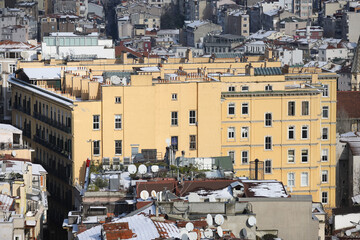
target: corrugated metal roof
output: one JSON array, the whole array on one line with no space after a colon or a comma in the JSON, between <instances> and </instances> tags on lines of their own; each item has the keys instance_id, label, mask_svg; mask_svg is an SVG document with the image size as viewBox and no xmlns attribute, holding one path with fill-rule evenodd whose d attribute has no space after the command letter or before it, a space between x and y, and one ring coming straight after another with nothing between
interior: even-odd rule
<instances>
[{"instance_id":1,"label":"corrugated metal roof","mask_svg":"<svg viewBox=\"0 0 360 240\"><path fill-rule=\"evenodd\" d=\"M254 68L254 72L255 76L262 75L282 75L282 73L281 68L277 67L266 67L264 68Z\"/></svg>"},{"instance_id":2,"label":"corrugated metal roof","mask_svg":"<svg viewBox=\"0 0 360 240\"><path fill-rule=\"evenodd\" d=\"M240 57L243 55L240 53L216 53L215 56L215 58L231 58Z\"/></svg>"}]
</instances>

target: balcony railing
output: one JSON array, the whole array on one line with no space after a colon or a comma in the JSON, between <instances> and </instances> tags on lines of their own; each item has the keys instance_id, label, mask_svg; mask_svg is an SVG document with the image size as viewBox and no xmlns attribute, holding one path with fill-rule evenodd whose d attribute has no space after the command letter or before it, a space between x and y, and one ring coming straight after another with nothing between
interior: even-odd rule
<instances>
[{"instance_id":1,"label":"balcony railing","mask_svg":"<svg viewBox=\"0 0 360 240\"><path fill-rule=\"evenodd\" d=\"M64 125L46 116L42 115L37 112L34 112L33 117L34 115L34 118L46 123L62 131L67 133L71 133L71 127L67 126Z\"/></svg>"},{"instance_id":2,"label":"balcony railing","mask_svg":"<svg viewBox=\"0 0 360 240\"><path fill-rule=\"evenodd\" d=\"M67 158L71 158L71 153L69 151L65 151L67 150L61 148L56 145L51 143L44 139L43 139L36 135L33 136L34 141L35 141L45 147L52 151L53 151Z\"/></svg>"}]
</instances>

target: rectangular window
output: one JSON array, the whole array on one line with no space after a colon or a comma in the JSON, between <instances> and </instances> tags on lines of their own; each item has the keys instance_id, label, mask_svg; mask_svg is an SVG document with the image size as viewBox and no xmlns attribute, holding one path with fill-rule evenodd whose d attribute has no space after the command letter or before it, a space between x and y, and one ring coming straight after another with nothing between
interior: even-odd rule
<instances>
[{"instance_id":1,"label":"rectangular window","mask_svg":"<svg viewBox=\"0 0 360 240\"><path fill-rule=\"evenodd\" d=\"M228 139L234 140L235 138L235 127L228 127Z\"/></svg>"},{"instance_id":2,"label":"rectangular window","mask_svg":"<svg viewBox=\"0 0 360 240\"><path fill-rule=\"evenodd\" d=\"M189 113L189 124L191 125L195 125L196 123L196 111L194 110L190 110Z\"/></svg>"},{"instance_id":3,"label":"rectangular window","mask_svg":"<svg viewBox=\"0 0 360 240\"><path fill-rule=\"evenodd\" d=\"M177 152L178 148L178 136L172 136L171 139L171 145L174 151L175 149Z\"/></svg>"},{"instance_id":4,"label":"rectangular window","mask_svg":"<svg viewBox=\"0 0 360 240\"><path fill-rule=\"evenodd\" d=\"M196 150L196 135L190 135L189 138L189 149L192 150Z\"/></svg>"},{"instance_id":5,"label":"rectangular window","mask_svg":"<svg viewBox=\"0 0 360 240\"><path fill-rule=\"evenodd\" d=\"M244 115L248 115L249 113L249 108L248 103L243 103L242 106L242 114Z\"/></svg>"},{"instance_id":6,"label":"rectangular window","mask_svg":"<svg viewBox=\"0 0 360 240\"><path fill-rule=\"evenodd\" d=\"M307 101L303 101L302 104L302 115L304 116L308 116L309 114L309 102Z\"/></svg>"},{"instance_id":7,"label":"rectangular window","mask_svg":"<svg viewBox=\"0 0 360 240\"><path fill-rule=\"evenodd\" d=\"M328 160L328 149L322 149L322 155L321 159L323 162L327 162Z\"/></svg>"},{"instance_id":8,"label":"rectangular window","mask_svg":"<svg viewBox=\"0 0 360 240\"><path fill-rule=\"evenodd\" d=\"M272 85L266 85L265 87L265 91L272 91Z\"/></svg>"},{"instance_id":9,"label":"rectangular window","mask_svg":"<svg viewBox=\"0 0 360 240\"><path fill-rule=\"evenodd\" d=\"M235 92L235 86L229 86L228 89L229 92Z\"/></svg>"},{"instance_id":10,"label":"rectangular window","mask_svg":"<svg viewBox=\"0 0 360 240\"><path fill-rule=\"evenodd\" d=\"M323 140L327 140L328 138L328 128L322 128L322 138Z\"/></svg>"},{"instance_id":11,"label":"rectangular window","mask_svg":"<svg viewBox=\"0 0 360 240\"><path fill-rule=\"evenodd\" d=\"M266 136L265 139L265 150L272 150L272 137L270 136Z\"/></svg>"},{"instance_id":12,"label":"rectangular window","mask_svg":"<svg viewBox=\"0 0 360 240\"><path fill-rule=\"evenodd\" d=\"M93 115L93 130L99 130L100 128L100 115Z\"/></svg>"},{"instance_id":13,"label":"rectangular window","mask_svg":"<svg viewBox=\"0 0 360 240\"><path fill-rule=\"evenodd\" d=\"M100 153L100 141L98 140L94 140L93 143L93 155L99 155Z\"/></svg>"},{"instance_id":14,"label":"rectangular window","mask_svg":"<svg viewBox=\"0 0 360 240\"><path fill-rule=\"evenodd\" d=\"M9 64L9 72L12 73L10 74L15 73L16 69L16 65L14 64Z\"/></svg>"},{"instance_id":15,"label":"rectangular window","mask_svg":"<svg viewBox=\"0 0 360 240\"><path fill-rule=\"evenodd\" d=\"M308 172L302 172L301 175L301 186L303 187L308 186Z\"/></svg>"},{"instance_id":16,"label":"rectangular window","mask_svg":"<svg viewBox=\"0 0 360 240\"><path fill-rule=\"evenodd\" d=\"M122 153L122 140L115 140L115 155L121 155Z\"/></svg>"},{"instance_id":17,"label":"rectangular window","mask_svg":"<svg viewBox=\"0 0 360 240\"><path fill-rule=\"evenodd\" d=\"M323 204L327 204L328 202L328 192L322 192L322 200L321 200Z\"/></svg>"},{"instance_id":18,"label":"rectangular window","mask_svg":"<svg viewBox=\"0 0 360 240\"><path fill-rule=\"evenodd\" d=\"M295 150L293 149L289 149L288 152L288 163L295 163Z\"/></svg>"},{"instance_id":19,"label":"rectangular window","mask_svg":"<svg viewBox=\"0 0 360 240\"><path fill-rule=\"evenodd\" d=\"M228 106L228 115L235 115L235 104L233 103L229 103Z\"/></svg>"},{"instance_id":20,"label":"rectangular window","mask_svg":"<svg viewBox=\"0 0 360 240\"><path fill-rule=\"evenodd\" d=\"M177 126L178 124L178 112L171 112L171 126Z\"/></svg>"},{"instance_id":21,"label":"rectangular window","mask_svg":"<svg viewBox=\"0 0 360 240\"><path fill-rule=\"evenodd\" d=\"M249 86L242 86L241 90L244 92L250 91L249 90Z\"/></svg>"},{"instance_id":22,"label":"rectangular window","mask_svg":"<svg viewBox=\"0 0 360 240\"><path fill-rule=\"evenodd\" d=\"M117 104L121 104L121 98L122 97L118 96L116 97L115 98L115 103Z\"/></svg>"},{"instance_id":23,"label":"rectangular window","mask_svg":"<svg viewBox=\"0 0 360 240\"><path fill-rule=\"evenodd\" d=\"M272 161L270 160L265 160L264 167L264 173L267 174L271 174L272 172Z\"/></svg>"},{"instance_id":24,"label":"rectangular window","mask_svg":"<svg viewBox=\"0 0 360 240\"><path fill-rule=\"evenodd\" d=\"M103 158L102 162L104 166L105 165L110 165L110 159L108 158Z\"/></svg>"},{"instance_id":25,"label":"rectangular window","mask_svg":"<svg viewBox=\"0 0 360 240\"><path fill-rule=\"evenodd\" d=\"M295 173L290 172L289 174L288 172L288 179L287 183L288 187L294 187L295 185Z\"/></svg>"},{"instance_id":26,"label":"rectangular window","mask_svg":"<svg viewBox=\"0 0 360 240\"><path fill-rule=\"evenodd\" d=\"M322 96L324 97L328 97L329 95L329 86L328 85L324 85L323 94Z\"/></svg>"},{"instance_id":27,"label":"rectangular window","mask_svg":"<svg viewBox=\"0 0 360 240\"><path fill-rule=\"evenodd\" d=\"M241 130L241 138L246 139L248 138L249 134L249 128L247 127L242 127Z\"/></svg>"},{"instance_id":28,"label":"rectangular window","mask_svg":"<svg viewBox=\"0 0 360 240\"><path fill-rule=\"evenodd\" d=\"M290 140L294 140L295 138L295 127L293 126L289 126L288 129L288 139Z\"/></svg>"},{"instance_id":29,"label":"rectangular window","mask_svg":"<svg viewBox=\"0 0 360 240\"><path fill-rule=\"evenodd\" d=\"M271 127L272 125L272 113L266 113L265 116L265 126L267 127Z\"/></svg>"},{"instance_id":30,"label":"rectangular window","mask_svg":"<svg viewBox=\"0 0 360 240\"><path fill-rule=\"evenodd\" d=\"M304 163L308 162L308 149L303 149L301 152L301 161Z\"/></svg>"},{"instance_id":31,"label":"rectangular window","mask_svg":"<svg viewBox=\"0 0 360 240\"><path fill-rule=\"evenodd\" d=\"M243 151L242 150L241 155L242 164L248 164L249 152L247 151Z\"/></svg>"},{"instance_id":32,"label":"rectangular window","mask_svg":"<svg viewBox=\"0 0 360 240\"><path fill-rule=\"evenodd\" d=\"M321 176L322 176L321 179L322 183L327 183L328 181L328 170L323 170Z\"/></svg>"},{"instance_id":33,"label":"rectangular window","mask_svg":"<svg viewBox=\"0 0 360 240\"><path fill-rule=\"evenodd\" d=\"M115 115L115 129L118 130L122 129L122 115Z\"/></svg>"},{"instance_id":34,"label":"rectangular window","mask_svg":"<svg viewBox=\"0 0 360 240\"><path fill-rule=\"evenodd\" d=\"M327 106L323 106L322 109L322 118L327 119L329 116L329 107Z\"/></svg>"},{"instance_id":35,"label":"rectangular window","mask_svg":"<svg viewBox=\"0 0 360 240\"><path fill-rule=\"evenodd\" d=\"M294 101L290 101L289 103L288 101L288 116L295 116L295 103Z\"/></svg>"},{"instance_id":36,"label":"rectangular window","mask_svg":"<svg viewBox=\"0 0 360 240\"><path fill-rule=\"evenodd\" d=\"M301 137L303 139L308 139L309 135L308 137L308 126L302 126L302 130Z\"/></svg>"},{"instance_id":37,"label":"rectangular window","mask_svg":"<svg viewBox=\"0 0 360 240\"><path fill-rule=\"evenodd\" d=\"M172 93L172 101L176 101L177 99L177 94L176 93Z\"/></svg>"},{"instance_id":38,"label":"rectangular window","mask_svg":"<svg viewBox=\"0 0 360 240\"><path fill-rule=\"evenodd\" d=\"M230 151L229 150L228 155L232 161L232 164L235 164L235 151Z\"/></svg>"}]
</instances>

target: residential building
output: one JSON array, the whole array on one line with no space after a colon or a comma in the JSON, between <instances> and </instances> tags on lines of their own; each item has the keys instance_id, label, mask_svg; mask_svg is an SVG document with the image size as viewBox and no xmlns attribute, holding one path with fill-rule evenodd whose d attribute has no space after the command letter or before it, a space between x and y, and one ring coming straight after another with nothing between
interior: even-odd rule
<instances>
[{"instance_id":1,"label":"residential building","mask_svg":"<svg viewBox=\"0 0 360 240\"><path fill-rule=\"evenodd\" d=\"M210 33L221 33L222 29L223 28L219 25L214 24L210 22L205 21L201 21L197 21L189 22L185 22L184 28L183 28L181 33L182 35L181 39L181 43L185 46L195 47L198 48L202 48L203 44L203 40L206 35Z\"/></svg>"},{"instance_id":2,"label":"residential building","mask_svg":"<svg viewBox=\"0 0 360 240\"><path fill-rule=\"evenodd\" d=\"M71 32L62 32L54 33L50 33L50 35L43 38L42 47L42 59L48 59L52 58L59 59L91 59L100 58L104 59L111 58L115 58L115 51L112 40L105 39L101 39L98 33L94 32L89 34L75 34Z\"/></svg>"},{"instance_id":3,"label":"residential building","mask_svg":"<svg viewBox=\"0 0 360 240\"><path fill-rule=\"evenodd\" d=\"M50 15L41 16L39 21L40 26L40 32L41 30L40 36L40 38L42 41L44 36L48 36L50 33L57 32L74 32L75 30L75 22L79 17L75 15L69 15L54 14Z\"/></svg>"},{"instance_id":4,"label":"residential building","mask_svg":"<svg viewBox=\"0 0 360 240\"><path fill-rule=\"evenodd\" d=\"M298 36L300 38L306 38L315 39L319 39L319 40L323 38L323 30L321 27L317 26L308 26L305 28L301 28L296 30L296 36Z\"/></svg>"},{"instance_id":5,"label":"residential building","mask_svg":"<svg viewBox=\"0 0 360 240\"><path fill-rule=\"evenodd\" d=\"M204 47L205 53L209 54L214 53L227 53L234 52L234 48L237 47L245 42L245 38L243 36L228 34L223 34L221 35L209 35L204 38Z\"/></svg>"},{"instance_id":6,"label":"residential building","mask_svg":"<svg viewBox=\"0 0 360 240\"><path fill-rule=\"evenodd\" d=\"M47 171L39 164L35 164L31 162L32 158L32 150L26 147L27 143L23 142L21 130L7 124L0 124L0 161L1 173L0 190L1 192L0 197L2 205L0 212L0 234L3 239L44 239L43 232L43 226L47 224L47 214L48 206L46 184L46 179ZM28 124L24 121L24 125Z\"/></svg>"},{"instance_id":7,"label":"residential building","mask_svg":"<svg viewBox=\"0 0 360 240\"><path fill-rule=\"evenodd\" d=\"M227 12L225 18L225 25L224 32L228 34L239 35L247 37L250 33L250 19L248 14L246 14L242 11L233 11L231 12Z\"/></svg>"},{"instance_id":8,"label":"residential building","mask_svg":"<svg viewBox=\"0 0 360 240\"><path fill-rule=\"evenodd\" d=\"M330 61L335 59L347 59L348 57L348 50L345 44L341 43L337 43L339 44L324 44L319 47L319 51L318 58L319 61Z\"/></svg>"}]
</instances>

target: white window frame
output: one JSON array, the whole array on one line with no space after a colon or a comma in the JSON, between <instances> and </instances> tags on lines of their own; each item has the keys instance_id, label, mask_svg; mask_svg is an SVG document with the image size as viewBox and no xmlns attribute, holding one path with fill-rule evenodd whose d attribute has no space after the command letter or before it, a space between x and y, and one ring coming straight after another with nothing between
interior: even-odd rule
<instances>
[{"instance_id":1,"label":"white window frame","mask_svg":"<svg viewBox=\"0 0 360 240\"><path fill-rule=\"evenodd\" d=\"M301 149L301 163L308 163L309 161L309 149ZM303 157L306 157L306 161L303 161ZM305 152L306 154L307 155L304 154Z\"/></svg>"},{"instance_id":2,"label":"white window frame","mask_svg":"<svg viewBox=\"0 0 360 240\"><path fill-rule=\"evenodd\" d=\"M178 112L176 111L172 111L171 114L171 126L178 126Z\"/></svg>"},{"instance_id":3,"label":"white window frame","mask_svg":"<svg viewBox=\"0 0 360 240\"><path fill-rule=\"evenodd\" d=\"M291 125L289 127L288 125L287 139L290 140L295 140L295 126ZM290 133L292 132L292 136L293 135L291 139L290 137Z\"/></svg>"},{"instance_id":4,"label":"white window frame","mask_svg":"<svg viewBox=\"0 0 360 240\"><path fill-rule=\"evenodd\" d=\"M265 91L273 91L273 86L269 84L265 86Z\"/></svg>"},{"instance_id":5,"label":"white window frame","mask_svg":"<svg viewBox=\"0 0 360 240\"><path fill-rule=\"evenodd\" d=\"M100 130L100 115L93 115L93 130Z\"/></svg>"},{"instance_id":6,"label":"white window frame","mask_svg":"<svg viewBox=\"0 0 360 240\"><path fill-rule=\"evenodd\" d=\"M122 128L122 115L120 114L118 114L114 116L114 126L115 130L121 130Z\"/></svg>"},{"instance_id":7,"label":"white window frame","mask_svg":"<svg viewBox=\"0 0 360 240\"><path fill-rule=\"evenodd\" d=\"M273 140L272 142L272 136L265 136L264 139L264 147L265 151L271 151L272 149L272 144ZM270 143L267 143L267 139L270 139ZM270 145L270 148L267 148L267 145Z\"/></svg>"},{"instance_id":8,"label":"white window frame","mask_svg":"<svg viewBox=\"0 0 360 240\"><path fill-rule=\"evenodd\" d=\"M235 127L228 127L228 132L227 130L228 134L227 137L228 135L228 140L235 140Z\"/></svg>"},{"instance_id":9,"label":"white window frame","mask_svg":"<svg viewBox=\"0 0 360 240\"><path fill-rule=\"evenodd\" d=\"M322 191L321 194L321 203L324 204L328 204L328 191Z\"/></svg>"},{"instance_id":10,"label":"white window frame","mask_svg":"<svg viewBox=\"0 0 360 240\"><path fill-rule=\"evenodd\" d=\"M303 187L308 187L309 185L309 173L307 172L303 172L301 173L301 177L300 186Z\"/></svg>"},{"instance_id":11,"label":"white window frame","mask_svg":"<svg viewBox=\"0 0 360 240\"><path fill-rule=\"evenodd\" d=\"M287 175L287 186L290 187L295 187L296 182L295 179L296 176L294 172L289 172Z\"/></svg>"},{"instance_id":12,"label":"white window frame","mask_svg":"<svg viewBox=\"0 0 360 240\"><path fill-rule=\"evenodd\" d=\"M232 160L232 164L235 164L235 157L236 155L234 150L230 150L229 152L228 150L228 155L231 159Z\"/></svg>"},{"instance_id":13,"label":"white window frame","mask_svg":"<svg viewBox=\"0 0 360 240\"><path fill-rule=\"evenodd\" d=\"M122 155L122 149L123 151L122 146L122 140L116 140L114 141L115 147L115 155L117 156ZM120 153L117 153L118 148L120 148ZM120 141L120 147L118 144Z\"/></svg>"},{"instance_id":14,"label":"white window frame","mask_svg":"<svg viewBox=\"0 0 360 240\"><path fill-rule=\"evenodd\" d=\"M307 125L303 125L301 128L301 139L304 140L309 139L309 126ZM303 137L303 133L306 132L306 138Z\"/></svg>"},{"instance_id":15,"label":"white window frame","mask_svg":"<svg viewBox=\"0 0 360 240\"><path fill-rule=\"evenodd\" d=\"M287 162L292 164L295 163L295 160L296 156L295 158L296 154L295 156L296 152L295 149L288 149L287 156ZM293 161L289 161L291 156L293 157ZM293 151L293 154L290 154L290 151Z\"/></svg>"},{"instance_id":16,"label":"white window frame","mask_svg":"<svg viewBox=\"0 0 360 240\"><path fill-rule=\"evenodd\" d=\"M121 104L121 96L116 96L115 99L115 103L117 104Z\"/></svg>"},{"instance_id":17,"label":"white window frame","mask_svg":"<svg viewBox=\"0 0 360 240\"><path fill-rule=\"evenodd\" d=\"M323 150L322 148L321 155L321 161L324 162L328 162L329 160L329 150L328 148L324 148ZM327 158L326 159L326 160L323 159Z\"/></svg>"},{"instance_id":18,"label":"white window frame","mask_svg":"<svg viewBox=\"0 0 360 240\"><path fill-rule=\"evenodd\" d=\"M321 139L324 140L328 140L329 138L329 128L327 127L323 127L322 130L322 134ZM326 134L325 136L324 131L326 128ZM323 137L326 136L326 138Z\"/></svg>"},{"instance_id":19,"label":"white window frame","mask_svg":"<svg viewBox=\"0 0 360 240\"><path fill-rule=\"evenodd\" d=\"M301 107L302 107L301 111L301 115L304 116L309 116L310 112L310 105L309 101L302 101L302 103ZM307 107L304 107L305 102L307 105ZM305 115L304 113L305 111Z\"/></svg>"},{"instance_id":20,"label":"white window frame","mask_svg":"<svg viewBox=\"0 0 360 240\"><path fill-rule=\"evenodd\" d=\"M177 93L172 93L171 100L173 101L177 101L178 100L177 96Z\"/></svg>"},{"instance_id":21,"label":"white window frame","mask_svg":"<svg viewBox=\"0 0 360 240\"><path fill-rule=\"evenodd\" d=\"M266 112L264 116L265 124L264 122L265 127L272 127L272 120L273 122L272 117L272 113L268 112L267 113ZM267 117L270 116L270 119Z\"/></svg>"},{"instance_id":22,"label":"white window frame","mask_svg":"<svg viewBox=\"0 0 360 240\"><path fill-rule=\"evenodd\" d=\"M322 109L322 119L328 119L329 117L329 106L323 106Z\"/></svg>"},{"instance_id":23,"label":"white window frame","mask_svg":"<svg viewBox=\"0 0 360 240\"><path fill-rule=\"evenodd\" d=\"M272 160L268 159L267 158L264 162L264 174L272 174ZM270 165L267 165L267 163L270 163Z\"/></svg>"},{"instance_id":24,"label":"white window frame","mask_svg":"<svg viewBox=\"0 0 360 240\"><path fill-rule=\"evenodd\" d=\"M249 86L245 85L241 87L241 91L244 92L248 92L249 90Z\"/></svg>"},{"instance_id":25,"label":"white window frame","mask_svg":"<svg viewBox=\"0 0 360 240\"><path fill-rule=\"evenodd\" d=\"M196 136L197 135L189 135L189 150L196 150L197 145Z\"/></svg>"},{"instance_id":26,"label":"white window frame","mask_svg":"<svg viewBox=\"0 0 360 240\"><path fill-rule=\"evenodd\" d=\"M228 92L235 92L236 88L235 86L229 86L228 88Z\"/></svg>"},{"instance_id":27,"label":"white window frame","mask_svg":"<svg viewBox=\"0 0 360 240\"><path fill-rule=\"evenodd\" d=\"M295 116L296 114L296 102L294 101L288 101L288 116ZM290 104L293 103L293 107L292 111L290 111L291 107L290 109Z\"/></svg>"},{"instance_id":28,"label":"white window frame","mask_svg":"<svg viewBox=\"0 0 360 240\"><path fill-rule=\"evenodd\" d=\"M249 115L249 103L242 103L241 112L242 115ZM247 113L244 113L244 111L246 108Z\"/></svg>"},{"instance_id":29,"label":"white window frame","mask_svg":"<svg viewBox=\"0 0 360 240\"><path fill-rule=\"evenodd\" d=\"M236 113L236 104L232 102L230 103L228 103L228 107L227 112L228 116L234 117ZM233 113L230 113L230 109L232 109Z\"/></svg>"},{"instance_id":30,"label":"white window frame","mask_svg":"<svg viewBox=\"0 0 360 240\"><path fill-rule=\"evenodd\" d=\"M329 97L329 86L330 85L327 84L323 85L324 90L323 88L322 98L323 97Z\"/></svg>"},{"instance_id":31,"label":"white window frame","mask_svg":"<svg viewBox=\"0 0 360 240\"><path fill-rule=\"evenodd\" d=\"M94 140L93 143L93 155L95 156L99 156L101 152L100 145L100 140ZM96 150L95 145L96 144L98 144L98 148L99 152L97 153L95 153L95 148Z\"/></svg>"},{"instance_id":32,"label":"white window frame","mask_svg":"<svg viewBox=\"0 0 360 240\"><path fill-rule=\"evenodd\" d=\"M241 151L241 164L245 165L248 164L249 164L249 151L245 150L243 151Z\"/></svg>"},{"instance_id":33,"label":"white window frame","mask_svg":"<svg viewBox=\"0 0 360 240\"><path fill-rule=\"evenodd\" d=\"M196 125L196 110L189 110L189 125Z\"/></svg>"},{"instance_id":34,"label":"white window frame","mask_svg":"<svg viewBox=\"0 0 360 240\"><path fill-rule=\"evenodd\" d=\"M249 137L249 127L245 126L246 127L241 127L241 139L248 139Z\"/></svg>"},{"instance_id":35,"label":"white window frame","mask_svg":"<svg viewBox=\"0 0 360 240\"><path fill-rule=\"evenodd\" d=\"M321 173L321 183L328 183L329 179L329 171L327 170L322 170ZM325 180L324 182L324 178L326 178Z\"/></svg>"}]
</instances>

